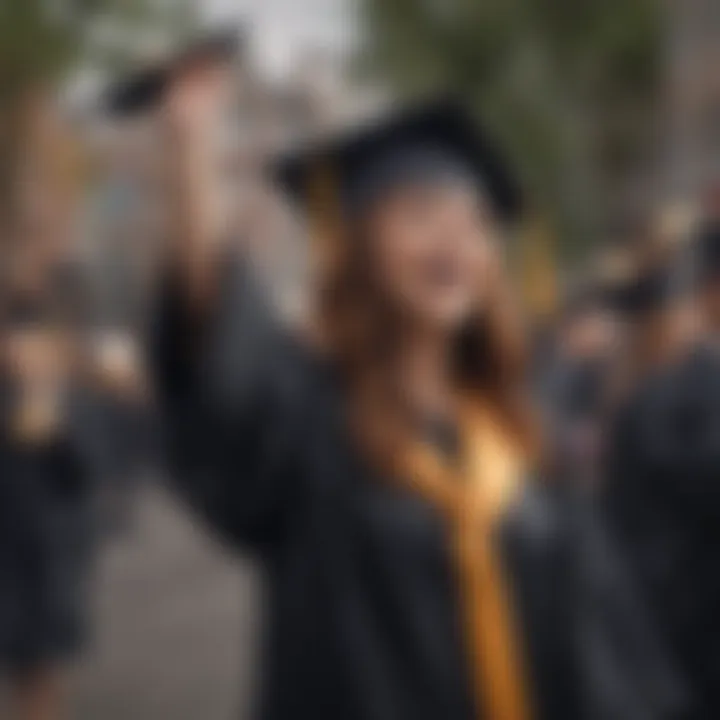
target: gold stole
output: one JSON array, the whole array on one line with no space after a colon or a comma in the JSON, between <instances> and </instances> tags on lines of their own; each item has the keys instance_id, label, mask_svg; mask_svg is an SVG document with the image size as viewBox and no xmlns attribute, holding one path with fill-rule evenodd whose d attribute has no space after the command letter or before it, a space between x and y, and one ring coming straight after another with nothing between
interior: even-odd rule
<instances>
[{"instance_id":1,"label":"gold stole","mask_svg":"<svg viewBox=\"0 0 720 720\"><path fill-rule=\"evenodd\" d=\"M432 449L419 444L406 452L401 470L411 485L447 513L453 535L452 544L456 561L470 655L473 688L478 704L487 720L531 720L532 714L527 691L522 643L518 636L509 589L502 564L493 546L494 532L505 511L520 490L523 465L519 451L488 414L477 408L472 408L463 414L461 429L464 454L462 467L450 468Z\"/></svg>"}]
</instances>

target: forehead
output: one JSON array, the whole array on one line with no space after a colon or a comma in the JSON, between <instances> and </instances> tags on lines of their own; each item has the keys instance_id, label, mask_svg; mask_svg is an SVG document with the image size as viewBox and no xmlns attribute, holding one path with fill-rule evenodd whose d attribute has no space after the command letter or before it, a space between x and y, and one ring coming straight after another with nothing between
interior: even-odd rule
<instances>
[{"instance_id":1,"label":"forehead","mask_svg":"<svg viewBox=\"0 0 720 720\"><path fill-rule=\"evenodd\" d=\"M399 212L408 209L413 209L427 213L435 209L474 209L487 207L486 201L478 189L465 183L445 178L441 179L419 178L418 179L404 182L390 188L377 198L368 209L370 215L379 211L387 212L395 210Z\"/></svg>"}]
</instances>

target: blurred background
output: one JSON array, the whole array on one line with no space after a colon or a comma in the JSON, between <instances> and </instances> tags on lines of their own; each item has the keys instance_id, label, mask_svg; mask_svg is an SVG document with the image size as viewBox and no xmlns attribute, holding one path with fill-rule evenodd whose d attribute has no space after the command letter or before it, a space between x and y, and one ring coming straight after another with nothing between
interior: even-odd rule
<instances>
[{"instance_id":1,"label":"blurred background","mask_svg":"<svg viewBox=\"0 0 720 720\"><path fill-rule=\"evenodd\" d=\"M218 27L237 37L231 61L233 103L217 136L229 179L229 203L237 203L238 222L259 164L280 148L342 127L406 98L449 89L463 97L507 150L530 199L530 213L510 251L518 291L524 299L535 346L533 379L570 465L595 457L594 413L601 403L595 381L568 390L567 357L608 356L618 353L617 319L630 309L636 338L624 336L625 355L617 386L636 384L648 365L633 341L651 327L647 306L607 304L589 291L638 279L649 266L674 269L681 282L699 226L717 216L720 192L720 4L717 0L627 0L623 2L534 0L10 0L0 5L0 284L22 294L41 282L44 268L75 268L64 281L74 316L116 388L102 402L97 475L104 478L95 516L105 532L94 548L93 588L87 611L93 640L73 673L71 718L145 720L246 717L252 700L254 646L262 625L261 571L245 559L228 555L200 530L163 488L153 420L135 375L155 282L153 268L161 251L163 178L156 126L145 113L121 118L107 107L107 87L130 74L161 62ZM262 214L256 245L278 299L290 314L301 312L305 261L300 224L271 204L254 203L254 212ZM678 331L697 338L692 311L678 300L671 309L684 317ZM26 311L8 301L8 326Z\"/></svg>"},{"instance_id":2,"label":"blurred background","mask_svg":"<svg viewBox=\"0 0 720 720\"><path fill-rule=\"evenodd\" d=\"M119 232L113 212L128 218L126 207L145 195L136 179L153 161L143 149L143 123L125 123L120 130L96 102L103 85L124 72L158 60L209 27L235 26L244 40L236 61L238 104L228 129L234 143L253 145L259 133L290 141L344 123L389 101L442 89L462 94L511 155L533 202L533 218L528 233L544 239L525 242L536 276L542 263L557 264L552 273L583 263L601 244L620 239L640 226L672 231L695 212L699 194L716 179L718 158L717 2L694 0L681 3L633 0L618 8L600 2L572 3L491 0L439 3L398 0L267 2L158 0L37 2L8 4L3 10L0 92L3 102L1 212L7 235L37 188L32 178L40 172L53 174L82 216L82 230L94 247L125 244L108 236Z\"/></svg>"}]
</instances>

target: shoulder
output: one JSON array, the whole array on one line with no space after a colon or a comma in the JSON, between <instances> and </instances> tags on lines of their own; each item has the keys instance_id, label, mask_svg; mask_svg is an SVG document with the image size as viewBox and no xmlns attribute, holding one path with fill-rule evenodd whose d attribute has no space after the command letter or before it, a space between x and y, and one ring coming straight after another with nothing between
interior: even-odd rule
<instances>
[{"instance_id":1,"label":"shoulder","mask_svg":"<svg viewBox=\"0 0 720 720\"><path fill-rule=\"evenodd\" d=\"M636 425L654 437L661 428L665 437L683 429L688 421L717 416L716 408L720 397L720 351L707 345L698 345L675 363L649 378L629 400L625 409L625 418L634 419Z\"/></svg>"}]
</instances>

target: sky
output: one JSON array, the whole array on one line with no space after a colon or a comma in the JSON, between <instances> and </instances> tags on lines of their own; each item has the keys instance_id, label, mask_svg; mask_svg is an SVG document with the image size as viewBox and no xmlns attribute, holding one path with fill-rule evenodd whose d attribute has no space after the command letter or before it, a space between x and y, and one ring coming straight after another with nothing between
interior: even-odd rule
<instances>
[{"instance_id":1,"label":"sky","mask_svg":"<svg viewBox=\"0 0 720 720\"><path fill-rule=\"evenodd\" d=\"M247 24L250 30L252 52L264 69L274 75L282 75L292 68L293 61L306 49L329 48L335 51L348 49L352 41L351 0L201 0L206 19L211 25L235 21Z\"/></svg>"}]
</instances>

